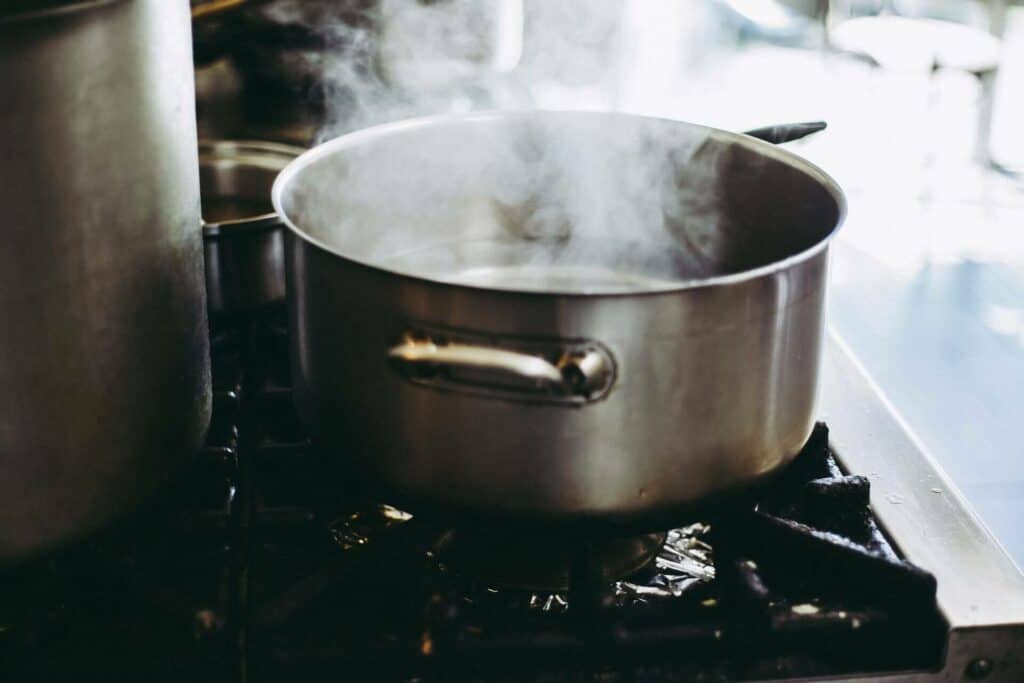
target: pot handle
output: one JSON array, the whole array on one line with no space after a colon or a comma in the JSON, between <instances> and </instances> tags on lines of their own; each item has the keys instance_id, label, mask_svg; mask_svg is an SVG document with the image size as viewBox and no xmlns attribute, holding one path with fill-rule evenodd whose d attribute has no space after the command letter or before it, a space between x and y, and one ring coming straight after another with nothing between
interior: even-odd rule
<instances>
[{"instance_id":1,"label":"pot handle","mask_svg":"<svg viewBox=\"0 0 1024 683\"><path fill-rule=\"evenodd\" d=\"M827 127L827 123L822 121L783 124L768 126L747 131L742 134L757 138L772 144L781 144L797 140L821 131Z\"/></svg>"},{"instance_id":2,"label":"pot handle","mask_svg":"<svg viewBox=\"0 0 1024 683\"><path fill-rule=\"evenodd\" d=\"M430 339L420 339L407 335L400 343L389 349L388 358L393 367L412 381L453 389L472 387L478 392L490 390L509 398L544 398L557 401L561 398L571 403L588 402L604 396L614 379L614 362L607 351L594 345L562 352L554 363L543 355L468 343L438 343Z\"/></svg>"}]
</instances>

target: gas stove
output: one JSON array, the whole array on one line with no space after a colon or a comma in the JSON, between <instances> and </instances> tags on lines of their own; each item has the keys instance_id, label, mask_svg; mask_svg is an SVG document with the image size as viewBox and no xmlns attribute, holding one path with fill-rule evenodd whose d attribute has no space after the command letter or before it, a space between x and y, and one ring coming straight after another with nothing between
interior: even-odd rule
<instances>
[{"instance_id":1,"label":"gas stove","mask_svg":"<svg viewBox=\"0 0 1024 683\"><path fill-rule=\"evenodd\" d=\"M879 680L883 681L1024 680L1024 577L929 458L837 338L828 338L819 424L792 467L748 499L656 533L543 537L517 530L415 517L356 491L306 439L290 402L287 333L280 310L217 324L213 337L215 409L207 446L180 481L144 511L61 554L5 572L0 589L0 670L9 681L127 680L268 681L288 680L663 681Z\"/></svg>"}]
</instances>

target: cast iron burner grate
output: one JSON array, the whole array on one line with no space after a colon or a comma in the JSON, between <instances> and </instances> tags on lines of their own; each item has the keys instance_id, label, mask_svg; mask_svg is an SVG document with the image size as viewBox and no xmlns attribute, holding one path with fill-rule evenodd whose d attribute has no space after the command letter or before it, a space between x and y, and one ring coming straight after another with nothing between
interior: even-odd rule
<instances>
[{"instance_id":1,"label":"cast iron burner grate","mask_svg":"<svg viewBox=\"0 0 1024 683\"><path fill-rule=\"evenodd\" d=\"M947 625L937 610L933 577L901 559L875 522L868 506L868 479L843 472L829 451L827 428L820 424L792 468L745 504L710 513L668 531L654 561L623 579L606 579L587 536L568 539L569 588L552 592L497 586L449 560L444 548L452 533L441 524L339 492L328 463L307 443L291 405L285 325L274 315L233 322L215 336L215 420L209 443L191 472L146 513L54 558L6 573L0 586L0 671L7 680L169 680L226 681L337 680L623 681L674 680L728 681L937 669L941 661ZM499 545L503 530L490 530Z\"/></svg>"}]
</instances>

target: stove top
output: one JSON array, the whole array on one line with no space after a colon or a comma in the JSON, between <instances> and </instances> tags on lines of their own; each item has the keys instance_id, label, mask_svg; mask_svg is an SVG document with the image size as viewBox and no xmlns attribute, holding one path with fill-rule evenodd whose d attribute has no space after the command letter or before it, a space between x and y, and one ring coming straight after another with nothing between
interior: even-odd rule
<instances>
[{"instance_id":1,"label":"stove top","mask_svg":"<svg viewBox=\"0 0 1024 683\"><path fill-rule=\"evenodd\" d=\"M1024 579L834 337L830 340L824 375L823 418L797 460L781 477L740 505L713 511L659 533L611 538L569 534L540 538L517 531L478 525L453 529L445 522L410 515L347 490L330 462L307 443L290 401L286 330L280 311L220 326L214 337L215 411L207 446L181 481L147 509L62 554L5 572L0 587L0 670L8 681L133 680L258 681L337 679L415 681L451 680L510 681L728 681L812 679L911 681L1024 679Z\"/></svg>"}]
</instances>

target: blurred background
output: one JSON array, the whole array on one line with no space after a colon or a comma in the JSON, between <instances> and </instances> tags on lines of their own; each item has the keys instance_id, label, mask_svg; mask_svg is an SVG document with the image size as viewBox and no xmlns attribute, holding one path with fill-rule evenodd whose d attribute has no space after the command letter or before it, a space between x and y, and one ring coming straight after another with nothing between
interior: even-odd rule
<instances>
[{"instance_id":1,"label":"blurred background","mask_svg":"<svg viewBox=\"0 0 1024 683\"><path fill-rule=\"evenodd\" d=\"M269 140L306 146L362 126L422 114L496 108L613 109L742 130L776 123L825 120L829 130L791 146L833 175L849 195L849 216L834 249L829 321L936 460L942 465L1020 564L1024 562L1024 442L1018 440L1024 409L1024 175L1024 2L1013 0L219 0L192 3L201 137Z\"/></svg>"}]
</instances>

